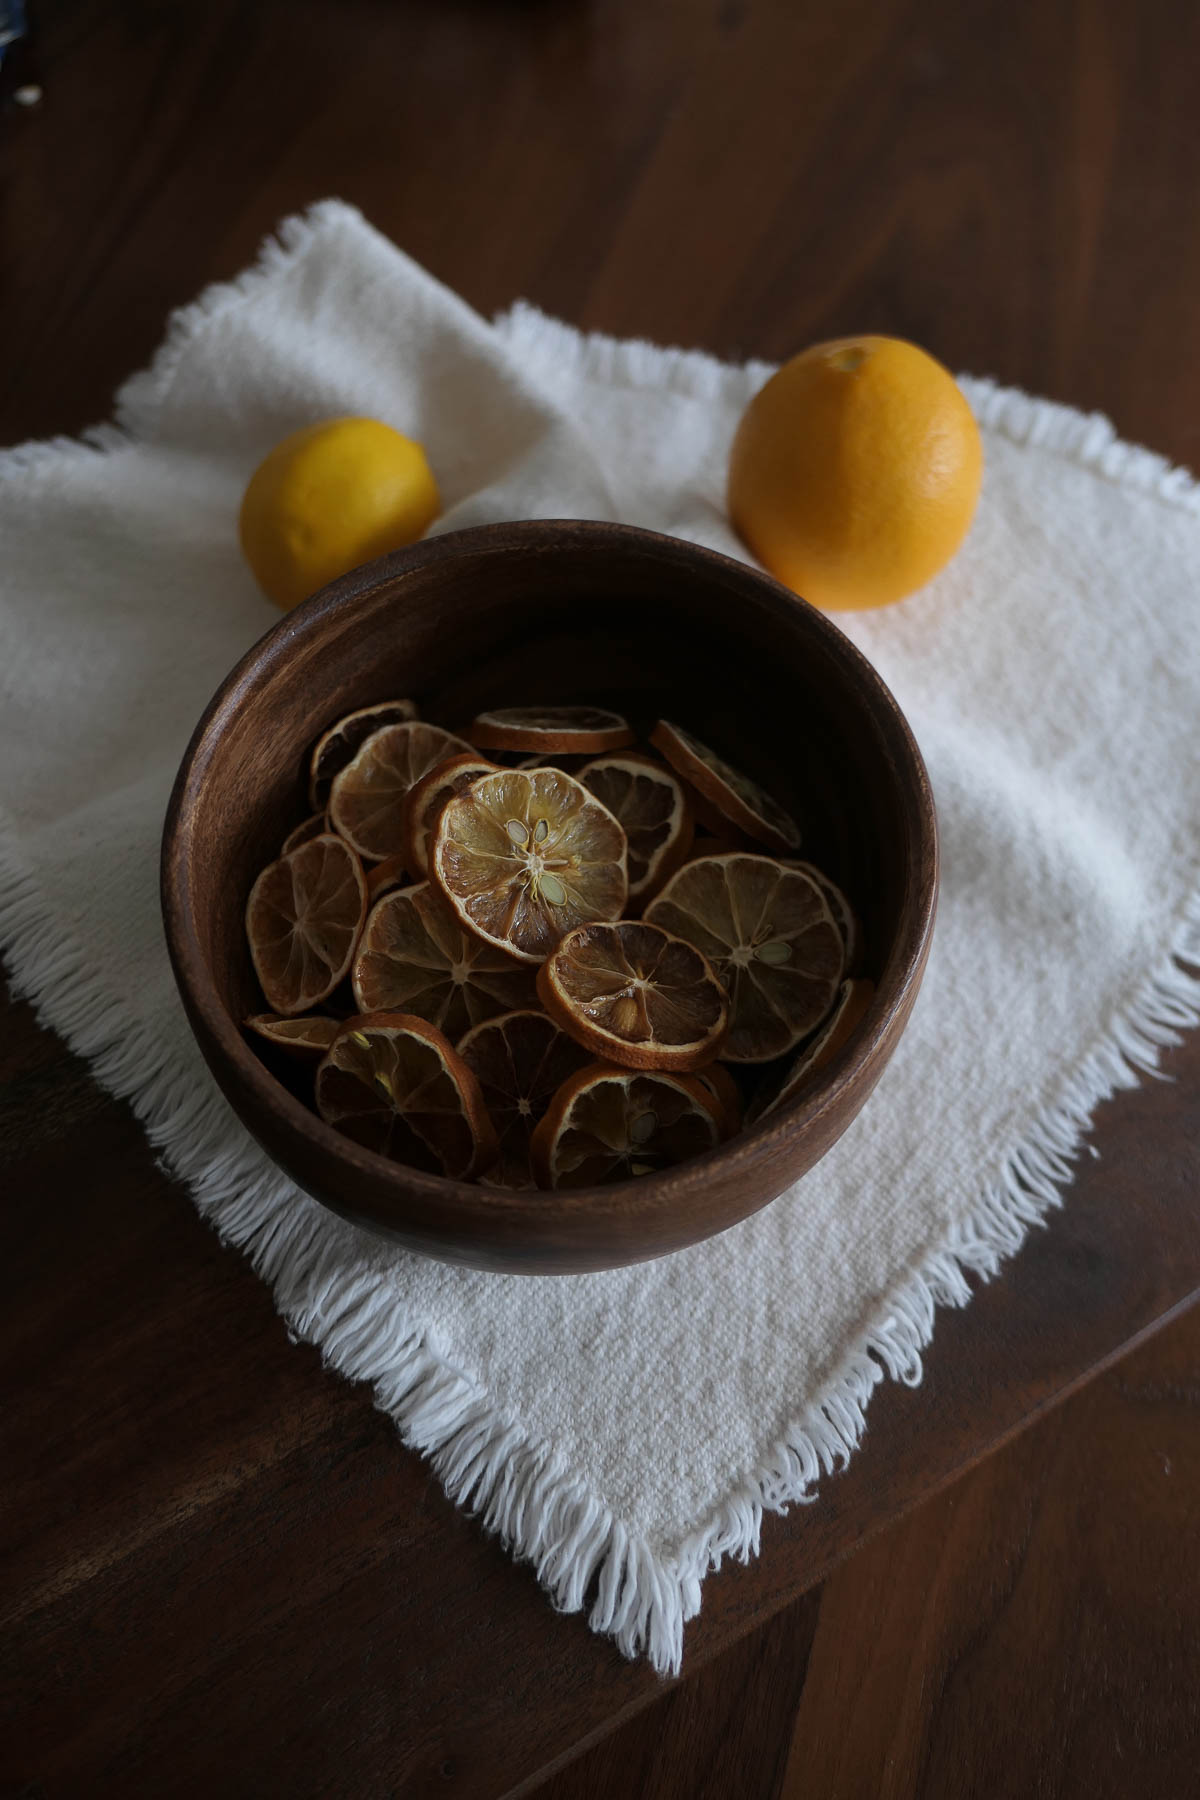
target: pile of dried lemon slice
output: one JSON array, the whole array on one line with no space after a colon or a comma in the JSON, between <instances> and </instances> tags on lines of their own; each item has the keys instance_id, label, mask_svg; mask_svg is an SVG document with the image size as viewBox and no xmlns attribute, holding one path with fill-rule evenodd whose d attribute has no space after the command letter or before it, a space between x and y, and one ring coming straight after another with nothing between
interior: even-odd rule
<instances>
[{"instance_id":1,"label":"pile of dried lemon slice","mask_svg":"<svg viewBox=\"0 0 1200 1800\"><path fill-rule=\"evenodd\" d=\"M867 1013L873 985L860 977L862 928L846 896L823 872L799 858L801 831L779 801L680 726L659 719L643 752L625 718L600 706L504 708L481 712L460 737L423 720L407 699L375 703L336 721L317 738L308 769L311 814L295 827L253 885L245 913L251 959L270 1011L246 1020L265 1052L315 1066L313 1093L320 1116L362 1146L425 1171L507 1188L579 1188L659 1171L708 1150L782 1106L845 1047Z\"/></svg>"}]
</instances>

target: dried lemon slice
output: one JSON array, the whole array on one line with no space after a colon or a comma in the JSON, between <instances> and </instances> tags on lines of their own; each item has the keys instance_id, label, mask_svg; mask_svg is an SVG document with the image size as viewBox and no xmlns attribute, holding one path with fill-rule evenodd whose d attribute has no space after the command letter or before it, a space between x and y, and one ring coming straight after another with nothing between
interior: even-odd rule
<instances>
[{"instance_id":1,"label":"dried lemon slice","mask_svg":"<svg viewBox=\"0 0 1200 1800\"><path fill-rule=\"evenodd\" d=\"M277 1014L288 1016L306 1012L328 996L348 972L366 913L368 890L357 854L337 835L323 833L267 866L255 881L247 903L245 923L254 968L269 1006Z\"/></svg>"},{"instance_id":2,"label":"dried lemon slice","mask_svg":"<svg viewBox=\"0 0 1200 1800\"><path fill-rule=\"evenodd\" d=\"M471 1178L495 1156L496 1138L476 1079L441 1033L421 1019L399 1013L373 1013L347 1019L316 1074L316 1103L322 1119L364 1147L416 1168L461 1179Z\"/></svg>"},{"instance_id":3,"label":"dried lemon slice","mask_svg":"<svg viewBox=\"0 0 1200 1800\"><path fill-rule=\"evenodd\" d=\"M385 858L365 870L369 903L372 905L385 894L398 888L410 885L405 855L397 854Z\"/></svg>"},{"instance_id":4,"label":"dried lemon slice","mask_svg":"<svg viewBox=\"0 0 1200 1800\"><path fill-rule=\"evenodd\" d=\"M480 776L495 771L495 764L470 752L453 756L428 772L410 791L406 805L405 826L405 855L408 868L413 878L424 879L428 876L428 838L444 804L456 794L461 792Z\"/></svg>"},{"instance_id":5,"label":"dried lemon slice","mask_svg":"<svg viewBox=\"0 0 1200 1800\"><path fill-rule=\"evenodd\" d=\"M499 1013L536 1003L533 970L465 929L455 912L432 885L424 883L385 894L369 911L351 974L355 1000L360 1012L398 1011L422 1017L455 1042L467 1029Z\"/></svg>"},{"instance_id":6,"label":"dried lemon slice","mask_svg":"<svg viewBox=\"0 0 1200 1800\"><path fill-rule=\"evenodd\" d=\"M459 1054L476 1075L499 1140L499 1157L486 1176L489 1184L525 1189L535 1186L530 1155L531 1133L562 1083L591 1060L587 1052L542 1012L516 1009L476 1026L458 1044Z\"/></svg>"},{"instance_id":7,"label":"dried lemon slice","mask_svg":"<svg viewBox=\"0 0 1200 1800\"><path fill-rule=\"evenodd\" d=\"M329 1050L340 1028L340 1021L321 1015L308 1015L289 1019L271 1013L254 1016L246 1020L246 1027L281 1050L304 1060L317 1060Z\"/></svg>"},{"instance_id":8,"label":"dried lemon slice","mask_svg":"<svg viewBox=\"0 0 1200 1800\"><path fill-rule=\"evenodd\" d=\"M647 910L646 919L701 949L730 997L730 1027L720 1056L733 1063L768 1061L789 1051L820 1024L832 1005L844 972L844 950L840 932L818 887L809 876L766 856L738 853L686 863Z\"/></svg>"},{"instance_id":9,"label":"dried lemon slice","mask_svg":"<svg viewBox=\"0 0 1200 1800\"><path fill-rule=\"evenodd\" d=\"M787 866L794 867L809 875L821 891L841 932L845 951L846 972L852 972L860 965L862 946L862 928L846 895L825 873L810 862L788 859Z\"/></svg>"},{"instance_id":10,"label":"dried lemon slice","mask_svg":"<svg viewBox=\"0 0 1200 1800\"><path fill-rule=\"evenodd\" d=\"M593 760L580 770L577 778L616 816L626 833L628 852L629 903L639 905L659 889L686 859L694 836L691 815L682 785L668 768L634 754L617 753Z\"/></svg>"},{"instance_id":11,"label":"dried lemon slice","mask_svg":"<svg viewBox=\"0 0 1200 1800\"><path fill-rule=\"evenodd\" d=\"M319 738L311 754L309 787L310 803L314 808L325 807L334 776L349 762L366 738L387 725L414 720L418 717L416 705L408 698L376 703L354 711L340 719Z\"/></svg>"},{"instance_id":12,"label":"dried lemon slice","mask_svg":"<svg viewBox=\"0 0 1200 1800\"><path fill-rule=\"evenodd\" d=\"M794 820L764 789L683 728L666 720L659 721L649 739L694 791L699 801L697 816L719 833L724 825L732 825L766 847L782 852L799 849L802 836ZM716 810L717 817L705 816L704 801Z\"/></svg>"},{"instance_id":13,"label":"dried lemon slice","mask_svg":"<svg viewBox=\"0 0 1200 1800\"><path fill-rule=\"evenodd\" d=\"M331 784L329 810L332 826L363 856L377 860L405 852L405 802L411 789L426 773L453 756L469 752L472 747L450 733L424 722L412 721L385 726L366 739Z\"/></svg>"},{"instance_id":14,"label":"dried lemon slice","mask_svg":"<svg viewBox=\"0 0 1200 1800\"><path fill-rule=\"evenodd\" d=\"M807 1079L833 1060L849 1041L868 1009L875 990L872 981L859 979L845 982L840 989L833 1012L818 1033L800 1052L787 1072L779 1089L769 1099L751 1109L751 1123L766 1118L797 1093Z\"/></svg>"},{"instance_id":15,"label":"dried lemon slice","mask_svg":"<svg viewBox=\"0 0 1200 1800\"><path fill-rule=\"evenodd\" d=\"M688 942L642 920L581 925L566 936L538 971L537 990L549 1015L596 1056L632 1068L692 1070L715 1059L730 1016L725 993L704 956Z\"/></svg>"},{"instance_id":16,"label":"dried lemon slice","mask_svg":"<svg viewBox=\"0 0 1200 1800\"><path fill-rule=\"evenodd\" d=\"M617 713L599 707L547 705L498 709L478 713L470 728L471 739L479 748L512 751L594 753L618 748L633 743L635 735L625 719Z\"/></svg>"},{"instance_id":17,"label":"dried lemon slice","mask_svg":"<svg viewBox=\"0 0 1200 1800\"><path fill-rule=\"evenodd\" d=\"M693 1077L665 1072L641 1072L595 1063L565 1081L532 1137L533 1162L540 1186L548 1188L582 1188L649 1174L685 1161L718 1144L722 1132L712 1100Z\"/></svg>"},{"instance_id":18,"label":"dried lemon slice","mask_svg":"<svg viewBox=\"0 0 1200 1800\"><path fill-rule=\"evenodd\" d=\"M331 829L323 812L317 812L308 817L295 827L284 839L279 854L284 856L314 838L327 832Z\"/></svg>"},{"instance_id":19,"label":"dried lemon slice","mask_svg":"<svg viewBox=\"0 0 1200 1800\"><path fill-rule=\"evenodd\" d=\"M471 931L526 962L541 962L569 930L582 923L619 917L627 896L625 835L617 820L577 781L556 769L506 770L483 776L443 806L430 844L430 876Z\"/></svg>"},{"instance_id":20,"label":"dried lemon slice","mask_svg":"<svg viewBox=\"0 0 1200 1800\"><path fill-rule=\"evenodd\" d=\"M692 1078L709 1093L721 1112L722 1137L729 1138L735 1136L742 1129L743 1109L741 1093L734 1079L720 1063L716 1062L696 1071Z\"/></svg>"}]
</instances>

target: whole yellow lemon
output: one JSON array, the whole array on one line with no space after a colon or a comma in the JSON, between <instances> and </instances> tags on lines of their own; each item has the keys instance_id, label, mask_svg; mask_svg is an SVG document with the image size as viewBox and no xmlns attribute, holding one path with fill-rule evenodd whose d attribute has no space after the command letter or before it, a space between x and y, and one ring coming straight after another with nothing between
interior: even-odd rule
<instances>
[{"instance_id":1,"label":"whole yellow lemon","mask_svg":"<svg viewBox=\"0 0 1200 1800\"><path fill-rule=\"evenodd\" d=\"M784 364L749 403L735 436L729 464L728 505L734 526L755 555L775 576L820 609L871 608L899 600L924 584L951 559L965 536L975 510L982 478L983 455L979 432L964 395L947 369L914 344L886 336L861 336L816 344Z\"/></svg>"},{"instance_id":2,"label":"whole yellow lemon","mask_svg":"<svg viewBox=\"0 0 1200 1800\"><path fill-rule=\"evenodd\" d=\"M378 420L360 417L329 419L294 432L277 444L252 475L242 500L238 532L245 557L266 595L286 611L350 568L419 539L441 510L437 486L422 446Z\"/></svg>"}]
</instances>

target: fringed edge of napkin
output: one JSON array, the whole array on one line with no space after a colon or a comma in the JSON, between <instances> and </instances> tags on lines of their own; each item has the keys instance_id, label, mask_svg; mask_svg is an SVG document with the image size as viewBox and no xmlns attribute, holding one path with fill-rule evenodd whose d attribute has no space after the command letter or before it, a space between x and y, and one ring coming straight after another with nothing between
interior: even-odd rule
<instances>
[{"instance_id":1,"label":"fringed edge of napkin","mask_svg":"<svg viewBox=\"0 0 1200 1800\"><path fill-rule=\"evenodd\" d=\"M659 1673L675 1674L681 1666L684 1624L699 1611L702 1580L729 1555L746 1562L759 1551L762 1514L813 1500L816 1481L846 1464L864 1434L866 1400L885 1374L915 1386L938 1306L963 1306L972 1297L968 1277L990 1278L1061 1199L1098 1103L1156 1070L1160 1053L1200 1018L1200 967L1200 870L1171 950L1003 1163L965 1219L901 1281L835 1372L825 1377L822 1397L793 1422L756 1469L670 1557L627 1529L565 1464L411 1327L369 1263L346 1271L346 1226L302 1199L239 1126L215 1085L197 1085L193 1067L173 1066L170 1050L107 989L91 961L50 923L36 881L19 865L12 828L0 820L0 945L5 946L14 987L90 1066L100 1084L131 1105L168 1170L189 1188L199 1209L267 1282L294 1335L319 1347L326 1364L348 1379L367 1381L407 1445L427 1457L448 1494L533 1568L559 1610L578 1611L590 1603L589 1624L631 1658L644 1653ZM1121 441L1108 420L968 377L962 382L982 424L1019 442L1036 444L1173 504L1200 511L1200 486L1155 453ZM93 454L145 433L155 404L191 334L305 251L324 224L343 223L354 209L323 201L305 216L286 221L254 267L174 315L159 355L117 397L118 424L85 434ZM705 394L728 368L706 355L580 334L522 304L506 315L500 327L535 352L575 356L591 379ZM59 440L6 453L11 465L82 444Z\"/></svg>"}]
</instances>

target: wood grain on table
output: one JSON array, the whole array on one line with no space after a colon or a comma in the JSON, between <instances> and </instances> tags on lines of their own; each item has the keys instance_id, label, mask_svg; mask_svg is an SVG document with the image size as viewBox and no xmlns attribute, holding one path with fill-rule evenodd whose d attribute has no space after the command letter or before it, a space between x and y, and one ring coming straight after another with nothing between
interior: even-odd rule
<instances>
[{"instance_id":1,"label":"wood grain on table","mask_svg":"<svg viewBox=\"0 0 1200 1800\"><path fill-rule=\"evenodd\" d=\"M659 1796L1182 1796L1197 1791L1200 1587L1196 1516L1200 1313L1181 1316L1200 1290L1200 1044L1170 1054L1171 1083L1151 1083L1106 1105L1067 1206L965 1313L942 1315L921 1389L881 1389L862 1452L812 1506L765 1524L761 1559L709 1578L679 1684L666 1685L548 1606L532 1578L455 1510L369 1401L289 1341L264 1288L158 1169L139 1128L20 1002L0 1008L0 1158L4 1196L0 1791L32 1795ZM63 0L35 9L41 106L0 115L1 440L74 431L108 414L112 391L157 345L167 309L242 267L280 216L336 192L486 313L523 295L581 325L736 354L779 356L814 338L862 328L911 335L952 365L1111 414L1122 434L1200 462L1200 139L1194 105L1200 12L1183 1L986 4L981 0L707 0L349 0L344 4ZM1178 1312L1176 1323L1050 1415L1048 1409Z\"/></svg>"}]
</instances>

